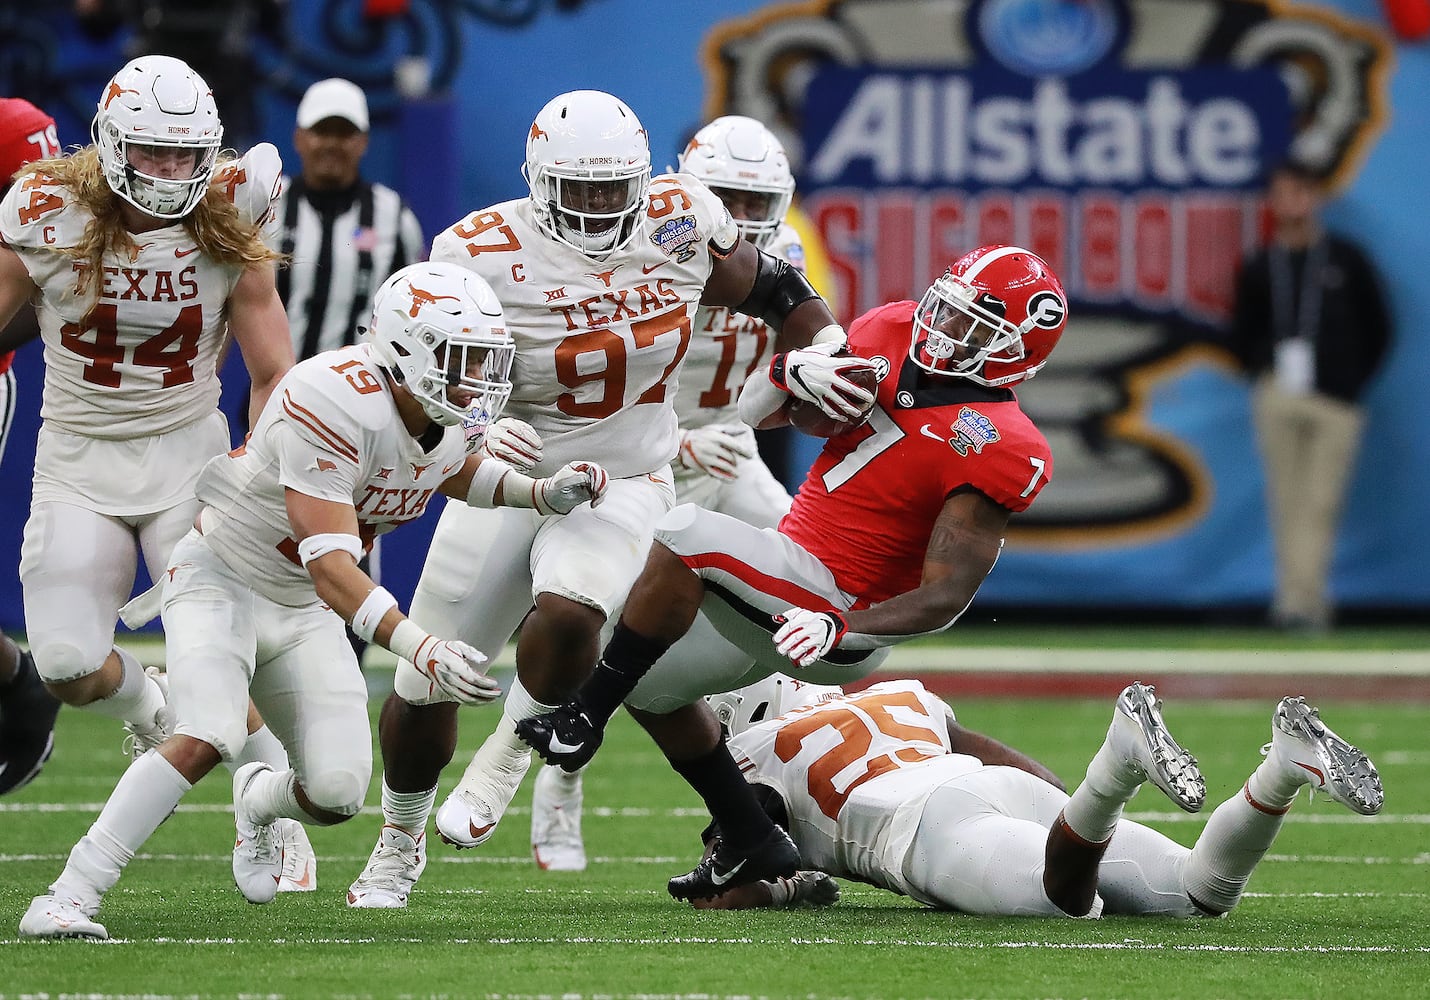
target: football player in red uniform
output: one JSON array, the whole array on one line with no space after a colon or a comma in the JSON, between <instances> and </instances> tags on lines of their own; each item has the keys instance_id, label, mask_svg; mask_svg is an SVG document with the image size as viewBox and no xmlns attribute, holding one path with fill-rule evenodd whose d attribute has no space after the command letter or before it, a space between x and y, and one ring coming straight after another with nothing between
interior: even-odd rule
<instances>
[{"instance_id":1,"label":"football player in red uniform","mask_svg":"<svg viewBox=\"0 0 1430 1000\"><path fill-rule=\"evenodd\" d=\"M23 651L8 637L0 633L0 795L21 788L37 775L53 750L53 728L60 702L43 686L29 653ZM60 154L54 118L21 98L0 98L0 196L7 192L14 175L27 163ZM15 410L16 381L12 366L14 352L0 347L0 458L3 458ZM25 309L6 326L0 341L20 343L32 338L39 329L33 310Z\"/></svg>"},{"instance_id":2,"label":"football player in red uniform","mask_svg":"<svg viewBox=\"0 0 1430 1000\"><path fill-rule=\"evenodd\" d=\"M1021 247L988 246L964 255L915 302L903 301L875 309L851 325L848 347L881 373L874 407L865 420L829 440L778 529L760 529L691 505L678 506L661 520L646 565L594 673L573 702L517 724L517 732L548 761L573 771L594 756L607 719L623 701L702 798L722 829L722 843L690 873L669 881L676 898L706 898L735 885L786 873L793 847L759 807L725 747L719 726L700 696L744 686L794 664L801 680L833 684L858 679L877 667L893 644L948 628L961 616L998 557L1010 515L1027 507L1051 478L1052 458L1046 440L1022 410L1011 388L1043 367L1066 326L1067 302L1058 278L1041 258ZM740 398L741 417L759 428L783 422L788 397L778 355L746 383Z\"/></svg>"}]
</instances>

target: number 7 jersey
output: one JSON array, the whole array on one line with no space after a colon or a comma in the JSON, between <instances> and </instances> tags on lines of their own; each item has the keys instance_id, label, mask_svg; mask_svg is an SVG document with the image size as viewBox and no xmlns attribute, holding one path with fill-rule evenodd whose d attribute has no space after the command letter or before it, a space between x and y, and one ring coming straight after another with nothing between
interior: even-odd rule
<instances>
[{"instance_id":1,"label":"number 7 jersey","mask_svg":"<svg viewBox=\"0 0 1430 1000\"><path fill-rule=\"evenodd\" d=\"M457 263L478 272L497 293L517 348L511 374L513 392L503 415L528 421L543 438L544 456L536 474L546 474L573 460L600 462L613 477L628 477L658 471L675 456L679 439L674 406L677 373L690 343L694 314L715 261L729 255L737 247L738 233L725 207L698 179L684 173L656 177L652 182L647 212L640 216L632 243L598 261L550 238L535 223L529 199L517 199L471 214L436 237L430 259Z\"/></svg>"},{"instance_id":2,"label":"number 7 jersey","mask_svg":"<svg viewBox=\"0 0 1430 1000\"><path fill-rule=\"evenodd\" d=\"M181 222L132 236L136 248L130 252L105 251L100 273L80 291L81 265L61 252L79 243L92 217L66 187L41 174L32 174L11 188L0 207L0 237L20 258L39 291L36 301L46 368L41 416L48 426L83 437L123 440L164 434L192 424L216 410L220 391L215 365L226 328L225 306L243 268L215 261L200 249ZM265 224L282 166L275 147L264 144L219 169L212 183L237 205L242 220Z\"/></svg>"},{"instance_id":3,"label":"number 7 jersey","mask_svg":"<svg viewBox=\"0 0 1430 1000\"><path fill-rule=\"evenodd\" d=\"M857 596L851 610L860 610L918 587L933 526L950 494L973 489L1013 513L1026 509L1052 476L1053 464L1048 442L1023 411L1011 390L985 388L965 379L929 375L909 360L914 301L888 304L863 315L850 326L849 346L855 355L873 360L882 375L868 423L828 440L795 497L791 510L778 529L814 555L832 572L841 591Z\"/></svg>"}]
</instances>

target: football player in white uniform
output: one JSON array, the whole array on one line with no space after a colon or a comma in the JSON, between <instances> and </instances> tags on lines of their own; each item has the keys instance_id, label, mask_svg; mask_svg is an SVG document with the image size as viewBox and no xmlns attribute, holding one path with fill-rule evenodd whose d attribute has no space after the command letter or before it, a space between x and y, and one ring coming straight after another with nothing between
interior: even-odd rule
<instances>
[{"instance_id":1,"label":"football player in white uniform","mask_svg":"<svg viewBox=\"0 0 1430 1000\"><path fill-rule=\"evenodd\" d=\"M195 516L194 484L204 463L230 446L226 420L217 408L220 388L214 367L226 335L237 340L254 386L254 415L293 360L283 310L273 282L276 256L261 240L282 165L272 145L258 145L240 160L221 160L222 129L209 87L187 64L167 56L146 56L128 63L110 80L98 102L91 145L73 155L31 163L0 206L0 327L27 299L36 302L46 368L30 517L25 527L20 570L29 643L40 675L61 700L125 722L140 753L164 739L168 715L161 683L114 643L116 613L132 589L139 555L155 580ZM282 750L266 731L249 749L281 758Z\"/></svg>"},{"instance_id":2,"label":"football player in white uniform","mask_svg":"<svg viewBox=\"0 0 1430 1000\"><path fill-rule=\"evenodd\" d=\"M195 526L175 548L165 577L164 612L175 734L130 767L48 894L35 898L21 923L22 936L108 936L93 917L124 866L198 778L242 749L249 693L294 756L296 768L279 771L258 760L236 770L233 783L237 834L232 873L245 897L256 904L272 900L283 865L275 823L280 818L327 826L351 818L360 808L372 771L365 684L343 626L417 664L425 688L466 704L492 700L501 691L484 672L485 656L465 643L436 638L401 613L394 597L363 574L357 563L370 539L420 515L435 492L485 508L504 504L556 516L602 496L607 476L597 465L569 462L547 478L531 479L496 461L471 454L507 399L513 345L496 296L480 277L449 263L423 263L397 271L376 293L369 342L316 356L294 367L280 383L244 445L206 464L196 490L202 506Z\"/></svg>"},{"instance_id":3,"label":"football player in white uniform","mask_svg":"<svg viewBox=\"0 0 1430 1000\"><path fill-rule=\"evenodd\" d=\"M826 306L799 271L742 239L727 210L698 178L679 173L651 178L648 136L630 107L606 92L578 91L557 96L538 112L525 139L529 196L474 212L435 237L431 259L460 262L499 289L517 348L510 413L530 425L543 442L538 473L581 455L603 463L613 478L603 506L554 521L529 511L471 512L450 504L442 515L412 606L415 619L488 650L499 648L521 624L517 679L508 691L501 720L437 815L438 832L457 846L475 846L490 837L530 764L529 750L514 734L514 721L541 713L570 696L595 664L602 626L641 568L656 521L675 504L670 465L680 445L674 402L677 372L691 341L693 318L699 304L727 305L764 319L775 333L792 389L830 412L855 415L873 403L870 394L842 377L830 353L846 338ZM403 661L382 717L384 835L400 830L409 856L431 813L439 775L456 745L456 705ZM403 906L418 869L414 861L392 892L393 872L369 868L354 884L348 900L354 906ZM794 350L819 338L821 349Z\"/></svg>"},{"instance_id":4,"label":"football player in white uniform","mask_svg":"<svg viewBox=\"0 0 1430 1000\"><path fill-rule=\"evenodd\" d=\"M757 527L775 527L790 507L791 496L757 454L754 430L740 419L736 397L751 373L767 364L775 346L766 323L760 317L743 315L724 305L702 305L697 311L688 350L681 365L675 407L680 429L679 449L673 467L677 500L730 515ZM784 149L772 132L754 118L733 115L717 118L697 131L679 158L679 171L699 178L723 202L744 240L804 271L804 250L797 232L785 220L796 187ZM587 863L581 831L582 771L567 772L556 766L543 766L533 791L531 838L534 858L543 870L583 870Z\"/></svg>"},{"instance_id":5,"label":"football player in white uniform","mask_svg":"<svg viewBox=\"0 0 1430 1000\"><path fill-rule=\"evenodd\" d=\"M859 693L823 701L740 731L739 703L726 694L708 700L735 733L729 745L746 778L764 792L764 805L786 822L807 866L883 887L939 908L986 915L1095 916L1106 913L1184 917L1221 915L1236 906L1254 869L1271 845L1299 789L1306 784L1362 815L1376 814L1384 802L1377 770L1366 755L1337 736L1301 698L1283 698L1274 713L1266 757L1238 792L1216 809L1192 849L1121 815L1125 805L1149 779L1182 808L1194 812L1205 802L1205 786L1195 760L1169 735L1152 688L1135 682L1120 694L1106 739L1070 797L1043 768L1019 753L958 725L947 705L914 680L879 683ZM695 904L726 909L772 905L768 892L756 883Z\"/></svg>"}]
</instances>

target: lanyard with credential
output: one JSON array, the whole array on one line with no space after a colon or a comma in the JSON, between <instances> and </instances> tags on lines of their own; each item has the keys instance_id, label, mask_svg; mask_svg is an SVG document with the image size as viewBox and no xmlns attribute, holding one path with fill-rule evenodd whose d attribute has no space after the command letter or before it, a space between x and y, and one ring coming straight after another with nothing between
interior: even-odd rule
<instances>
[{"instance_id":1,"label":"lanyard with credential","mask_svg":"<svg viewBox=\"0 0 1430 1000\"><path fill-rule=\"evenodd\" d=\"M1328 242L1323 236L1308 248L1301 276L1299 303L1292 311L1293 283L1288 252L1282 246L1272 245L1268 257L1271 282L1273 326L1277 341L1300 337L1313 345L1316 341L1321 312L1324 271L1328 261Z\"/></svg>"}]
</instances>

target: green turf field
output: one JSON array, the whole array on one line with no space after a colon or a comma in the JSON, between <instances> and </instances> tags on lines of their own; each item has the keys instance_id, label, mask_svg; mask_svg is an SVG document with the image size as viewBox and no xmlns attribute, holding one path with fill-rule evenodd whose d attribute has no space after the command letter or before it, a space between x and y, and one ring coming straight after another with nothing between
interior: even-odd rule
<instances>
[{"instance_id":1,"label":"green turf field","mask_svg":"<svg viewBox=\"0 0 1430 1000\"><path fill-rule=\"evenodd\" d=\"M1378 761L1387 790L1387 810L1375 820L1361 819L1326 800L1300 801L1238 911L1217 921L1111 918L1098 921L994 920L936 913L877 889L845 883L840 905L821 912L697 913L665 895L664 880L695 863L701 818L695 800L623 715L587 777L585 830L592 866L583 874L540 872L528 852L529 782L492 842L462 854L434 842L426 874L406 912L356 912L344 907L344 892L376 839L376 780L364 815L340 828L311 831L320 858L319 891L256 908L245 903L230 879L228 850L233 836L226 771L196 787L107 897L101 917L115 940L108 943L18 941L14 931L30 896L42 892L106 798L124 763L114 722L65 710L55 755L40 780L0 804L0 996L230 996L665 997L1425 997L1430 990L1430 860L1425 832L1430 825L1430 734L1424 705L1323 704L1326 719ZM962 721L1027 749L1074 783L1107 726L1110 702L974 701L957 706ZM1212 806L1239 787L1267 737L1271 704L1187 702L1167 705L1168 724L1203 762ZM1194 841L1203 819L1181 816L1149 786L1130 810L1184 844ZM461 749L443 781L443 795L498 713L466 710Z\"/></svg>"}]
</instances>

